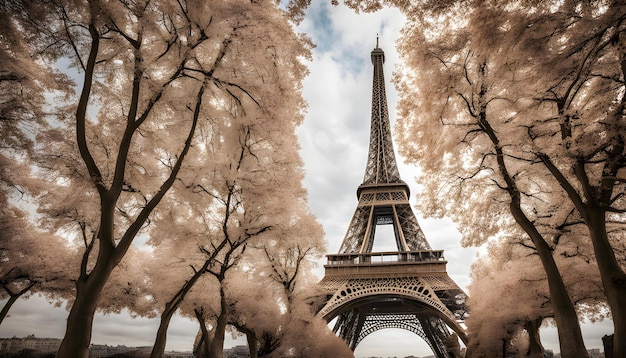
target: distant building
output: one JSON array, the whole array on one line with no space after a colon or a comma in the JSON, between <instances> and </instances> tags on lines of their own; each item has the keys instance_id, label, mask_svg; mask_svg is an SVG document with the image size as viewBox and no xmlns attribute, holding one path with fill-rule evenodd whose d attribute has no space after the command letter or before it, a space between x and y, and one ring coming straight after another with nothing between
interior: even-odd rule
<instances>
[{"instance_id":1,"label":"distant building","mask_svg":"<svg viewBox=\"0 0 626 358\"><path fill-rule=\"evenodd\" d=\"M164 357L167 358L194 358L193 353L191 352L181 352L172 351L168 352L165 352Z\"/></svg>"},{"instance_id":2,"label":"distant building","mask_svg":"<svg viewBox=\"0 0 626 358\"><path fill-rule=\"evenodd\" d=\"M102 358L109 357L116 354L120 354L127 353L133 349L125 346L121 346L97 345L92 344L90 347L90 358Z\"/></svg>"},{"instance_id":3,"label":"distant building","mask_svg":"<svg viewBox=\"0 0 626 358\"><path fill-rule=\"evenodd\" d=\"M604 352L603 352L599 349L590 349L588 350L589 358L603 358L605 357Z\"/></svg>"},{"instance_id":4,"label":"distant building","mask_svg":"<svg viewBox=\"0 0 626 358\"><path fill-rule=\"evenodd\" d=\"M99 345L91 344L90 347L90 358L104 358L116 356L121 356L129 358L138 358L149 357L152 349L152 347L128 347L124 345L111 346L107 345Z\"/></svg>"},{"instance_id":5,"label":"distant building","mask_svg":"<svg viewBox=\"0 0 626 358\"><path fill-rule=\"evenodd\" d=\"M61 343L61 339L51 338L38 338L32 335L22 338L0 338L0 358L13 358L25 356L27 353L29 357L53 357L56 353ZM152 348L148 346L140 347L129 347L122 345L113 346L92 344L90 347L90 358L106 358L110 357L139 358L146 358L150 356ZM171 351L164 354L164 358L193 358L192 352L179 352ZM245 357L240 355L227 356L236 358ZM248 357L246 349L246 357Z\"/></svg>"},{"instance_id":6,"label":"distant building","mask_svg":"<svg viewBox=\"0 0 626 358\"><path fill-rule=\"evenodd\" d=\"M590 358L605 358L605 356L604 352L597 348L593 349L589 349L587 350L589 357ZM562 354L558 353L555 353L554 355L548 356L544 354L544 357L552 358L560 358ZM549 352L552 353L552 351Z\"/></svg>"},{"instance_id":7,"label":"distant building","mask_svg":"<svg viewBox=\"0 0 626 358\"><path fill-rule=\"evenodd\" d=\"M61 343L61 339L49 338L38 338L33 335L21 338L14 337L12 338L0 338L0 356L10 356L25 351L32 351L44 353L56 353Z\"/></svg>"},{"instance_id":8,"label":"distant building","mask_svg":"<svg viewBox=\"0 0 626 358\"><path fill-rule=\"evenodd\" d=\"M241 345L228 349L224 349L223 353L223 357L226 358L248 358L249 356L249 348L246 346Z\"/></svg>"}]
</instances>

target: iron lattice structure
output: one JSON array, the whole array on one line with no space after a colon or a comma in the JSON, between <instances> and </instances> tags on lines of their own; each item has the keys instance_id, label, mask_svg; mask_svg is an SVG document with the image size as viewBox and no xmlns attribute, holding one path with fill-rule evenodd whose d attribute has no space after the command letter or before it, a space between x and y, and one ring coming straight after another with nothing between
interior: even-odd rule
<instances>
[{"instance_id":1,"label":"iron lattice structure","mask_svg":"<svg viewBox=\"0 0 626 358\"><path fill-rule=\"evenodd\" d=\"M371 53L371 59L374 67L370 137L368 159L363 182L356 191L359 201L347 232L340 249L340 253L371 252L377 225L392 224L398 249L403 251L426 250L431 249L409 204L410 191L408 185L401 180L395 157L390 127L383 70L384 52L377 46Z\"/></svg>"},{"instance_id":2,"label":"iron lattice structure","mask_svg":"<svg viewBox=\"0 0 626 358\"><path fill-rule=\"evenodd\" d=\"M466 316L465 294L447 274L443 251L432 250L423 233L409 202L410 192L408 185L400 178L392 141L383 73L384 53L378 46L370 53L374 70L373 80L371 125L368 160L363 182L357 189L358 204L337 255L327 255L328 262L325 266L325 276L320 283L324 290L324 297L317 314L329 321L336 319L334 330L353 350L368 335L378 330L388 328L399 328L413 332L427 342L437 357L442 358L458 356L458 338L467 343L467 337L461 324ZM372 252L377 225L392 225L398 251L377 253Z\"/></svg>"}]
</instances>

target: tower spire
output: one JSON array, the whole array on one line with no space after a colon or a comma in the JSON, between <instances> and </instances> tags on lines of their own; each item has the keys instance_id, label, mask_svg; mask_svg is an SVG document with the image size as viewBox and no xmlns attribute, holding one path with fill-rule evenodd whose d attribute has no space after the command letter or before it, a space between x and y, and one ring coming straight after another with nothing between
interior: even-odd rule
<instances>
[{"instance_id":1,"label":"tower spire","mask_svg":"<svg viewBox=\"0 0 626 358\"><path fill-rule=\"evenodd\" d=\"M365 184L384 183L397 183L401 181L396 162L392 141L387 103L383 66L385 59L384 51L378 47L378 37L377 39L377 46L371 53L371 59L373 67L372 101L369 152L363 183Z\"/></svg>"},{"instance_id":2,"label":"tower spire","mask_svg":"<svg viewBox=\"0 0 626 358\"><path fill-rule=\"evenodd\" d=\"M409 204L410 191L408 185L401 180L396 161L392 141L388 111L383 70L384 59L384 51L377 46L371 53L371 58L373 66L373 77L370 140L368 158L363 183L358 187L357 192L359 203L343 241L339 253L367 253L372 251L376 229L377 225L393 224L396 245L399 251L431 249Z\"/></svg>"}]
</instances>

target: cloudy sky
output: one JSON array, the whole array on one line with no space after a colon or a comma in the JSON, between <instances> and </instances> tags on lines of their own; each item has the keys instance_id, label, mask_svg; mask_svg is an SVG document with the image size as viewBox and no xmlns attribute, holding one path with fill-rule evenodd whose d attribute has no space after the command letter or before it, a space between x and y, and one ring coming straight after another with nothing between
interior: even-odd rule
<instances>
[{"instance_id":1,"label":"cloudy sky","mask_svg":"<svg viewBox=\"0 0 626 358\"><path fill-rule=\"evenodd\" d=\"M325 229L329 254L337 252L357 203L356 190L363 179L368 149L372 74L370 51L375 47L377 33L380 37L379 44L386 54L385 73L391 122L395 120L396 93L391 82L392 73L399 60L394 47L404 20L399 12L389 9L373 14L356 14L343 6L333 7L323 0L315 0L299 30L309 34L317 45L310 67L310 74L304 83L304 94L309 104L308 114L304 124L298 129L306 172L305 185L308 189L310 207ZM49 306L43 298L34 297L27 301L19 300L10 311L10 316L0 327L0 337L24 336L30 334L42 337L63 337L67 312L64 308ZM433 249L443 249L448 262L448 274L465 290L468 284L470 266L479 249L460 247L460 235L451 220L424 219L418 211L417 216L429 242ZM124 314L109 316L97 315L94 324L93 343L99 344L152 345L158 324L158 319L131 318ZM357 357L382 356L386 357L423 356L432 354L425 342L410 332L399 330L381 330L367 337L354 352ZM190 350L197 328L196 322L178 317L170 324L167 350ZM601 336L612 332L611 322L582 326L588 348L601 348ZM411 187L413 193L419 193L419 188L413 179L418 169L403 165L402 157L398 157L401 176ZM558 351L555 329L542 329L542 339L546 348ZM229 345L244 343L240 340ZM320 269L320 279L324 272ZM418 199L413 195L412 202Z\"/></svg>"}]
</instances>

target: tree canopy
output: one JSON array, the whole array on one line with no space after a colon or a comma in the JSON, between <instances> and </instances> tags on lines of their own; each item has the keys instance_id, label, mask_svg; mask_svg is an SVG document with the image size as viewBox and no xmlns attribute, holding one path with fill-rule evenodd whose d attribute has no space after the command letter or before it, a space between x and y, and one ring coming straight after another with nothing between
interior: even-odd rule
<instances>
[{"instance_id":1,"label":"tree canopy","mask_svg":"<svg viewBox=\"0 0 626 358\"><path fill-rule=\"evenodd\" d=\"M10 26L3 28L2 113L7 135L1 144L11 150L1 158L11 172L3 170L2 202L14 205L14 198L22 191L41 217L36 224L18 205L3 210L3 234L14 243L21 239L20 225L30 229L32 237L63 235L64 240L46 240L47 253L63 252L72 259L56 256L42 261L75 267L63 279L76 285L63 291L71 301L66 333L58 357L87 356L95 309L114 312L126 307L138 315L170 315L185 297L175 295L193 273L214 274L220 284L208 286L225 297L226 291L221 285L231 267L246 273L242 254L255 248L270 265L284 273L290 295L294 293L298 277L306 278L306 256L320 253L322 233L307 209L295 128L302 122L305 106L301 93L301 82L307 71L301 60L309 56L310 41L295 32L287 14L273 1L180 1L54 1L3 1L3 17ZM3 276L15 279L23 273L9 267L3 259ZM308 245L292 244L290 236L309 239ZM169 312L164 305L174 297L181 297ZM291 253L304 250L293 267ZM159 337L153 355L163 355ZM2 257L19 254L7 246ZM221 351L219 339L213 337L215 352ZM52 286L37 286L38 291L52 290ZM12 284L20 289L30 284L20 282ZM293 347L307 342L291 342Z\"/></svg>"}]
</instances>

